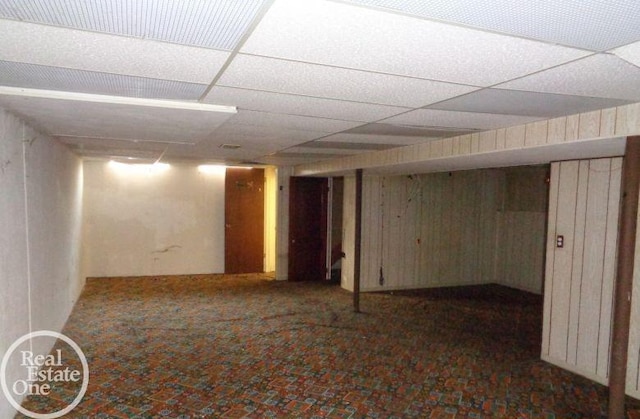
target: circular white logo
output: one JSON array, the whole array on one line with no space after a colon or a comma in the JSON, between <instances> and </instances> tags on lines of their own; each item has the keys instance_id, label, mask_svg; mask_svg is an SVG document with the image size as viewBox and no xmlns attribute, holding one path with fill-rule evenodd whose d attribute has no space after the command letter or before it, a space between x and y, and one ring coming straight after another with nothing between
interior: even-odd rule
<instances>
[{"instance_id":1,"label":"circular white logo","mask_svg":"<svg viewBox=\"0 0 640 419\"><path fill-rule=\"evenodd\" d=\"M86 392L89 382L89 370L86 358L80 347L70 338L60 333L44 330L29 333L21 337L12 344L4 355L0 368L0 379L3 393L12 406L25 416L36 419L51 419L58 418L72 411L80 402ZM17 380L9 385L6 375L6 369L10 358L15 350L26 341L35 338L44 336L62 340L74 350L82 365L82 378L79 370L73 370L68 367L64 369L53 369L62 366L62 352L61 348L48 355L35 355L30 351L21 351L21 361L20 366L26 368L28 379L24 380ZM76 397L66 408L50 413L41 413L33 412L23 407L15 400L14 395L47 395L51 389L49 382L76 382L82 379L81 387Z\"/></svg>"}]
</instances>

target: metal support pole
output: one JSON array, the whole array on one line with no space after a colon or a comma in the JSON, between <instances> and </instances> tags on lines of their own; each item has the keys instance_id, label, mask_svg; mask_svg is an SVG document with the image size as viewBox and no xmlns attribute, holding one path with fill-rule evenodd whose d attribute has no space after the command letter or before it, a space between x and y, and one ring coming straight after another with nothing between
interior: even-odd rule
<instances>
[{"instance_id":1,"label":"metal support pole","mask_svg":"<svg viewBox=\"0 0 640 419\"><path fill-rule=\"evenodd\" d=\"M356 180L355 185L356 189L355 194L355 234L354 267L354 281L353 298L354 312L360 312L360 286L361 258L361 229L362 207L362 183L363 169L356 169Z\"/></svg>"},{"instance_id":2,"label":"metal support pole","mask_svg":"<svg viewBox=\"0 0 640 419\"><path fill-rule=\"evenodd\" d=\"M637 222L640 179L640 136L627 137L625 155L623 160L621 204L619 224L618 257L617 275L615 286L612 340L610 367L608 418L613 419L621 419L625 417L625 393L631 306Z\"/></svg>"}]
</instances>

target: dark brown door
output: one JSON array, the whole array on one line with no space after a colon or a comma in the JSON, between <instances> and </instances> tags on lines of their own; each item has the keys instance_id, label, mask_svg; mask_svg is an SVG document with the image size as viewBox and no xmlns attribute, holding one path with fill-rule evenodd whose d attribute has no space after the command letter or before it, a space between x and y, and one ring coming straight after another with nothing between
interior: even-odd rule
<instances>
[{"instance_id":1,"label":"dark brown door","mask_svg":"<svg viewBox=\"0 0 640 419\"><path fill-rule=\"evenodd\" d=\"M293 177L290 180L289 225L289 254L288 277L291 281L309 280L325 280L327 225L327 202L328 182L327 178L315 178Z\"/></svg>"},{"instance_id":2,"label":"dark brown door","mask_svg":"<svg viewBox=\"0 0 640 419\"><path fill-rule=\"evenodd\" d=\"M264 264L264 169L241 169L227 168L225 179L225 272L230 274L263 272Z\"/></svg>"}]
</instances>

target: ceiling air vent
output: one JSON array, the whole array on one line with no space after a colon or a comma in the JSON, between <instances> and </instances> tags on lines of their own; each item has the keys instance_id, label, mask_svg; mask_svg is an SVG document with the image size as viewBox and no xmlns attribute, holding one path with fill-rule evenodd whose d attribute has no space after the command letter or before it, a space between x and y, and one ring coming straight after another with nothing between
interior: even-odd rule
<instances>
[{"instance_id":1,"label":"ceiling air vent","mask_svg":"<svg viewBox=\"0 0 640 419\"><path fill-rule=\"evenodd\" d=\"M235 150L241 148L241 145L235 144L221 144L219 147L223 149Z\"/></svg>"}]
</instances>

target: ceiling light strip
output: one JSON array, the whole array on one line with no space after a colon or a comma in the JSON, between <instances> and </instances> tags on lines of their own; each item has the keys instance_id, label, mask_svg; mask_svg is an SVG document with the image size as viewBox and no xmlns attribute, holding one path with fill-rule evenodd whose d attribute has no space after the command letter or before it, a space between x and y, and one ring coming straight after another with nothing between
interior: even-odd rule
<instances>
[{"instance_id":1,"label":"ceiling light strip","mask_svg":"<svg viewBox=\"0 0 640 419\"><path fill-rule=\"evenodd\" d=\"M237 113L236 107L230 106L214 105L202 103L139 98L115 96L80 93L20 88L0 86L0 95L60 100L97 103L103 104L126 105L159 108L222 113L229 113L233 114Z\"/></svg>"}]
</instances>

